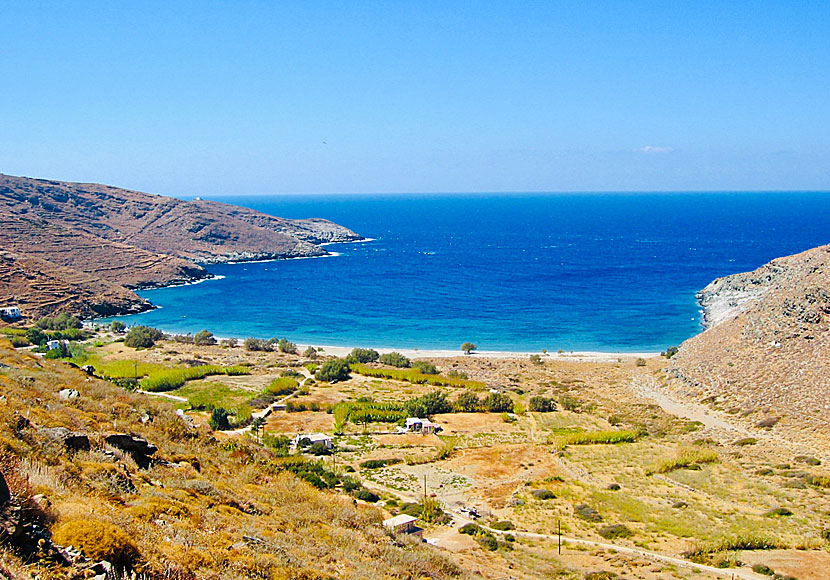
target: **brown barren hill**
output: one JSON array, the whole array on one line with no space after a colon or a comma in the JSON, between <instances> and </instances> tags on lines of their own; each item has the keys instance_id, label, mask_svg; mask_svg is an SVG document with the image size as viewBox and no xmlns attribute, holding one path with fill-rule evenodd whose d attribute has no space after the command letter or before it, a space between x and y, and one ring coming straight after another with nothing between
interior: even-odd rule
<instances>
[{"instance_id":1,"label":"brown barren hill","mask_svg":"<svg viewBox=\"0 0 830 580\"><path fill-rule=\"evenodd\" d=\"M677 355L671 359L670 373L682 381L685 392L695 397L708 398L728 410L736 411L757 425L768 427L781 417L780 428L789 426L798 430L816 429L830 433L830 261L830 245L816 248L794 255L776 259L754 271L717 279L700 292L699 299L705 310L707 330L683 343Z\"/></svg>"},{"instance_id":2,"label":"brown barren hill","mask_svg":"<svg viewBox=\"0 0 830 580\"><path fill-rule=\"evenodd\" d=\"M99 311L110 313L126 312L148 307L146 302L127 290L189 282L211 276L200 264L327 255L323 243L356 241L362 239L358 234L324 219L283 219L238 206L203 200L186 201L98 184L75 183L0 175L0 249L15 256L16 272L26 272L29 264L39 264L39 271L48 271L54 293L51 298L33 286L31 296L15 277L16 283L0 283L0 302L4 306L13 302L28 305L23 314L30 318L64 311L80 314ZM78 286L78 274L86 274L86 284L94 282L95 292L71 291ZM105 288L121 288L119 295L101 291Z\"/></svg>"}]
</instances>

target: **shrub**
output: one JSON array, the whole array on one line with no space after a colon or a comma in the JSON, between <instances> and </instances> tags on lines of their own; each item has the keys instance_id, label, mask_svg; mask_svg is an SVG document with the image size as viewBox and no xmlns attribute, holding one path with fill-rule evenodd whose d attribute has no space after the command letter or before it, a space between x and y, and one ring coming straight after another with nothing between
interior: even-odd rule
<instances>
[{"instance_id":1,"label":"shrub","mask_svg":"<svg viewBox=\"0 0 830 580\"><path fill-rule=\"evenodd\" d=\"M824 488L830 488L830 476L821 476L809 475L806 479L807 483L814 486Z\"/></svg>"},{"instance_id":2,"label":"shrub","mask_svg":"<svg viewBox=\"0 0 830 580\"><path fill-rule=\"evenodd\" d=\"M602 521L602 517L595 509L591 507L586 504L580 504L574 507L574 515L583 519L587 521L596 522Z\"/></svg>"},{"instance_id":3,"label":"shrub","mask_svg":"<svg viewBox=\"0 0 830 580\"><path fill-rule=\"evenodd\" d=\"M810 465L817 466L822 464L821 460L811 456L800 455L795 457L795 461L796 461Z\"/></svg>"},{"instance_id":4,"label":"shrub","mask_svg":"<svg viewBox=\"0 0 830 580\"><path fill-rule=\"evenodd\" d=\"M481 527L474 523L468 523L459 528L459 533L467 535L476 535L482 531L483 531Z\"/></svg>"},{"instance_id":5,"label":"shrub","mask_svg":"<svg viewBox=\"0 0 830 580\"><path fill-rule=\"evenodd\" d=\"M785 517L792 516L793 512L787 508L779 507L767 511L763 515L767 517Z\"/></svg>"},{"instance_id":6,"label":"shrub","mask_svg":"<svg viewBox=\"0 0 830 580\"><path fill-rule=\"evenodd\" d=\"M279 352L290 354L297 354L297 348L296 344L290 341L286 338L282 338L278 341L277 345Z\"/></svg>"},{"instance_id":7,"label":"shrub","mask_svg":"<svg viewBox=\"0 0 830 580\"><path fill-rule=\"evenodd\" d=\"M100 560L106 560L117 566L131 567L137 563L139 558L138 549L129 536L121 529L112 524L92 519L79 519L65 522L57 526L53 531L53 540L56 544L66 546L72 545L80 549L86 557L95 561Z\"/></svg>"},{"instance_id":8,"label":"shrub","mask_svg":"<svg viewBox=\"0 0 830 580\"><path fill-rule=\"evenodd\" d=\"M743 438L735 441L733 445L740 446L744 446L753 445L757 444L757 440L758 439L749 437L747 438Z\"/></svg>"},{"instance_id":9,"label":"shrub","mask_svg":"<svg viewBox=\"0 0 830 580\"><path fill-rule=\"evenodd\" d=\"M608 571L593 571L585 574L585 580L615 580L618 578L618 574L614 572Z\"/></svg>"},{"instance_id":10,"label":"shrub","mask_svg":"<svg viewBox=\"0 0 830 580\"><path fill-rule=\"evenodd\" d=\"M378 356L378 360L381 364L401 368L409 368L411 364L410 359L398 352L392 352Z\"/></svg>"},{"instance_id":11,"label":"shrub","mask_svg":"<svg viewBox=\"0 0 830 580\"><path fill-rule=\"evenodd\" d=\"M781 416L775 416L773 417L769 417L760 421L755 425L758 427L767 429L771 429L781 420Z\"/></svg>"},{"instance_id":12,"label":"shrub","mask_svg":"<svg viewBox=\"0 0 830 580\"><path fill-rule=\"evenodd\" d=\"M553 398L541 396L535 396L530 398L529 403L529 410L532 412L539 412L544 413L556 411L556 403Z\"/></svg>"},{"instance_id":13,"label":"shrub","mask_svg":"<svg viewBox=\"0 0 830 580\"><path fill-rule=\"evenodd\" d=\"M641 436L641 432L633 430L613 430L611 431L598 431L575 433L567 436L562 443L563 446L570 445L612 444L627 443L634 442Z\"/></svg>"},{"instance_id":14,"label":"shrub","mask_svg":"<svg viewBox=\"0 0 830 580\"><path fill-rule=\"evenodd\" d=\"M408 414L413 417L425 417L436 414L447 413L452 412L452 406L449 401L446 394L440 391L433 391L422 396L410 399L403 405Z\"/></svg>"},{"instance_id":15,"label":"shrub","mask_svg":"<svg viewBox=\"0 0 830 580\"><path fill-rule=\"evenodd\" d=\"M481 402L477 394L470 390L465 390L464 392L460 393L453 404L454 409L459 412L476 412L481 410Z\"/></svg>"},{"instance_id":16,"label":"shrub","mask_svg":"<svg viewBox=\"0 0 830 580\"><path fill-rule=\"evenodd\" d=\"M634 534L629 528L621 524L610 524L602 527L598 530L598 534L602 537L609 540L629 537Z\"/></svg>"},{"instance_id":17,"label":"shrub","mask_svg":"<svg viewBox=\"0 0 830 580\"><path fill-rule=\"evenodd\" d=\"M702 561L705 556L716 553L743 550L763 550L786 549L786 544L774 539L764 537L751 534L723 538L709 543L698 544L681 555L685 557L697 562Z\"/></svg>"},{"instance_id":18,"label":"shrub","mask_svg":"<svg viewBox=\"0 0 830 580\"><path fill-rule=\"evenodd\" d=\"M581 407L581 402L577 399L569 395L563 395L560 399L560 403L563 409L574 412L578 412Z\"/></svg>"},{"instance_id":19,"label":"shrub","mask_svg":"<svg viewBox=\"0 0 830 580\"><path fill-rule=\"evenodd\" d=\"M772 576L775 571L768 566L763 564L756 564L751 567L753 572L764 575Z\"/></svg>"},{"instance_id":20,"label":"shrub","mask_svg":"<svg viewBox=\"0 0 830 580\"><path fill-rule=\"evenodd\" d=\"M635 365L639 367L643 367L647 364L644 358L637 358L635 361Z\"/></svg>"},{"instance_id":21,"label":"shrub","mask_svg":"<svg viewBox=\"0 0 830 580\"><path fill-rule=\"evenodd\" d=\"M511 398L507 395L503 393L489 393L482 403L483 407L492 413L509 413L513 411L514 404Z\"/></svg>"},{"instance_id":22,"label":"shrub","mask_svg":"<svg viewBox=\"0 0 830 580\"><path fill-rule=\"evenodd\" d=\"M351 364L354 363L369 363L377 361L380 356L378 352L372 349L360 348L354 348L348 356L347 354L346 361Z\"/></svg>"},{"instance_id":23,"label":"shrub","mask_svg":"<svg viewBox=\"0 0 830 580\"><path fill-rule=\"evenodd\" d=\"M355 491L353 495L358 499L371 503L375 503L380 499L378 495L368 490L364 489L360 489Z\"/></svg>"},{"instance_id":24,"label":"shrub","mask_svg":"<svg viewBox=\"0 0 830 580\"><path fill-rule=\"evenodd\" d=\"M476 541L485 549L489 551L496 551L498 548L498 542L495 537L491 534L482 534L476 537Z\"/></svg>"},{"instance_id":25,"label":"shrub","mask_svg":"<svg viewBox=\"0 0 830 580\"><path fill-rule=\"evenodd\" d=\"M491 527L496 530L503 531L507 531L515 529L514 525L511 521L507 520L502 520L504 521L499 521L493 524Z\"/></svg>"},{"instance_id":26,"label":"shrub","mask_svg":"<svg viewBox=\"0 0 830 580\"><path fill-rule=\"evenodd\" d=\"M217 340L211 332L207 330L202 330L197 332L193 337L194 344L198 346L205 346L212 345L216 344Z\"/></svg>"},{"instance_id":27,"label":"shrub","mask_svg":"<svg viewBox=\"0 0 830 580\"><path fill-rule=\"evenodd\" d=\"M529 358L530 362L537 365L542 365L543 363L541 356L538 354L531 354Z\"/></svg>"},{"instance_id":28,"label":"shrub","mask_svg":"<svg viewBox=\"0 0 830 580\"><path fill-rule=\"evenodd\" d=\"M389 459L383 459L367 460L359 464L360 467L366 469L375 469L385 467L389 465L397 464L402 462L402 460L397 458L391 458Z\"/></svg>"},{"instance_id":29,"label":"shrub","mask_svg":"<svg viewBox=\"0 0 830 580\"><path fill-rule=\"evenodd\" d=\"M77 329L82 327L81 321L76 317L65 313L61 313L54 317L44 317L36 322L35 327L45 330L60 330Z\"/></svg>"},{"instance_id":30,"label":"shrub","mask_svg":"<svg viewBox=\"0 0 830 580\"><path fill-rule=\"evenodd\" d=\"M246 338L243 342L244 348L248 351L254 352L259 351L268 352L273 351L273 345L270 341L262 339L254 338Z\"/></svg>"},{"instance_id":31,"label":"shrub","mask_svg":"<svg viewBox=\"0 0 830 580\"><path fill-rule=\"evenodd\" d=\"M668 359L669 359L676 355L679 349L677 346L671 346L666 349L666 351L660 354Z\"/></svg>"},{"instance_id":32,"label":"shrub","mask_svg":"<svg viewBox=\"0 0 830 580\"><path fill-rule=\"evenodd\" d=\"M318 355L318 351L312 346L308 346L303 352L303 356L306 358L312 359L316 359Z\"/></svg>"},{"instance_id":33,"label":"shrub","mask_svg":"<svg viewBox=\"0 0 830 580\"><path fill-rule=\"evenodd\" d=\"M159 330L151 327L143 326L139 325L131 328L127 333L125 337L124 344L129 347L134 348L149 348L154 346L155 342L163 337L163 333Z\"/></svg>"},{"instance_id":34,"label":"shrub","mask_svg":"<svg viewBox=\"0 0 830 580\"><path fill-rule=\"evenodd\" d=\"M316 372L315 377L317 380L332 383L347 380L350 376L350 364L344 359L335 358L324 362L320 368Z\"/></svg>"},{"instance_id":35,"label":"shrub","mask_svg":"<svg viewBox=\"0 0 830 580\"><path fill-rule=\"evenodd\" d=\"M537 499L543 500L554 499L557 497L552 491L545 489L532 490L531 494Z\"/></svg>"},{"instance_id":36,"label":"shrub","mask_svg":"<svg viewBox=\"0 0 830 580\"><path fill-rule=\"evenodd\" d=\"M299 384L298 381L291 377L279 377L271 381L264 391L265 393L276 397L288 395L297 390Z\"/></svg>"},{"instance_id":37,"label":"shrub","mask_svg":"<svg viewBox=\"0 0 830 580\"><path fill-rule=\"evenodd\" d=\"M229 413L226 409L219 407L220 408L213 408L209 424L211 428L218 431L229 430L231 427L229 419Z\"/></svg>"},{"instance_id":38,"label":"shrub","mask_svg":"<svg viewBox=\"0 0 830 580\"><path fill-rule=\"evenodd\" d=\"M418 370L425 375L435 375L439 374L437 367L434 364L427 361L421 361L417 360L415 361L411 361L411 367Z\"/></svg>"},{"instance_id":39,"label":"shrub","mask_svg":"<svg viewBox=\"0 0 830 580\"><path fill-rule=\"evenodd\" d=\"M115 320L110 324L110 331L117 333L123 333L126 329L126 325L123 321Z\"/></svg>"},{"instance_id":40,"label":"shrub","mask_svg":"<svg viewBox=\"0 0 830 580\"><path fill-rule=\"evenodd\" d=\"M719 457L715 451L706 449L685 448L676 458L662 462L657 467L653 469L653 472L660 473L667 473L678 469L699 467L703 464L714 463L719 461Z\"/></svg>"}]
</instances>

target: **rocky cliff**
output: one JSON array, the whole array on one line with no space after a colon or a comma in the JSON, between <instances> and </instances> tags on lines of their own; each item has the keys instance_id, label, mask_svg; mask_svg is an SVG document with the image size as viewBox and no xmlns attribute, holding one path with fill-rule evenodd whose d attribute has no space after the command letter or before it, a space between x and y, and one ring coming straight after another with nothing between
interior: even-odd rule
<instances>
[{"instance_id":1,"label":"rocky cliff","mask_svg":"<svg viewBox=\"0 0 830 580\"><path fill-rule=\"evenodd\" d=\"M150 305L129 290L198 280L211 276L200 264L234 261L319 256L327 254L321 243L359 241L360 236L348 229L323 219L290 220L227 204L202 200L186 201L98 184L73 183L0 175L0 248L4 253L0 266L0 305L17 302L29 318L65 311L81 314L122 312L146 309ZM48 279L49 283L33 283Z\"/></svg>"},{"instance_id":2,"label":"rocky cliff","mask_svg":"<svg viewBox=\"0 0 830 580\"><path fill-rule=\"evenodd\" d=\"M709 400L756 423L773 422L781 416L781 424L800 429L819 429L830 433L830 284L830 246L822 246L802 253L774 260L754 271L717 279L700 292L699 298L704 307L707 330L683 343L677 355L671 359L670 374L680 380L685 394Z\"/></svg>"}]
</instances>

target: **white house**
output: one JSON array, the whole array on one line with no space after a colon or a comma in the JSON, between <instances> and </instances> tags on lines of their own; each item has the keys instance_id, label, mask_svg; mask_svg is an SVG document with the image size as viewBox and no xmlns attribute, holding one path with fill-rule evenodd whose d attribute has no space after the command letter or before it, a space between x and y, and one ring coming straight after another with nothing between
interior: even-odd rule
<instances>
[{"instance_id":1,"label":"white house","mask_svg":"<svg viewBox=\"0 0 830 580\"><path fill-rule=\"evenodd\" d=\"M402 533L420 535L423 531L415 525L417 518L405 514L402 514L389 518L383 521L383 526L395 534Z\"/></svg>"},{"instance_id":2,"label":"white house","mask_svg":"<svg viewBox=\"0 0 830 580\"><path fill-rule=\"evenodd\" d=\"M406 431L418 432L422 434L432 434L442 430L441 426L426 419L416 418L411 417L406 419L405 424Z\"/></svg>"},{"instance_id":3,"label":"white house","mask_svg":"<svg viewBox=\"0 0 830 580\"><path fill-rule=\"evenodd\" d=\"M17 306L10 306L8 307L0 308L0 316L5 320L16 320L21 318L22 314L20 308Z\"/></svg>"},{"instance_id":4,"label":"white house","mask_svg":"<svg viewBox=\"0 0 830 580\"><path fill-rule=\"evenodd\" d=\"M49 351L54 350L55 350L60 348L62 344L66 344L65 343L64 341L56 340L49 340L51 341L47 341L46 345Z\"/></svg>"},{"instance_id":5,"label":"white house","mask_svg":"<svg viewBox=\"0 0 830 580\"><path fill-rule=\"evenodd\" d=\"M292 440L292 444L296 447L300 447L300 441L309 440L308 446L312 445L316 443L322 443L325 447L329 449L333 447L333 442L331 437L322 433L313 433L311 434L299 434Z\"/></svg>"}]
</instances>

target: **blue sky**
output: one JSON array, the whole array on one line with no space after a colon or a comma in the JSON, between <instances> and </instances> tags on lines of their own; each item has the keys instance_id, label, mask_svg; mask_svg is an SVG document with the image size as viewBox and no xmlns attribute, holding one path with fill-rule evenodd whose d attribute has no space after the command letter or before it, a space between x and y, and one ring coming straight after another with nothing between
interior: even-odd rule
<instances>
[{"instance_id":1,"label":"blue sky","mask_svg":"<svg viewBox=\"0 0 830 580\"><path fill-rule=\"evenodd\" d=\"M0 173L97 182L174 195L370 192L697 190L830 190L830 2L637 2L505 2L399 1L377 2L42 2L6 0L0 4Z\"/></svg>"}]
</instances>

